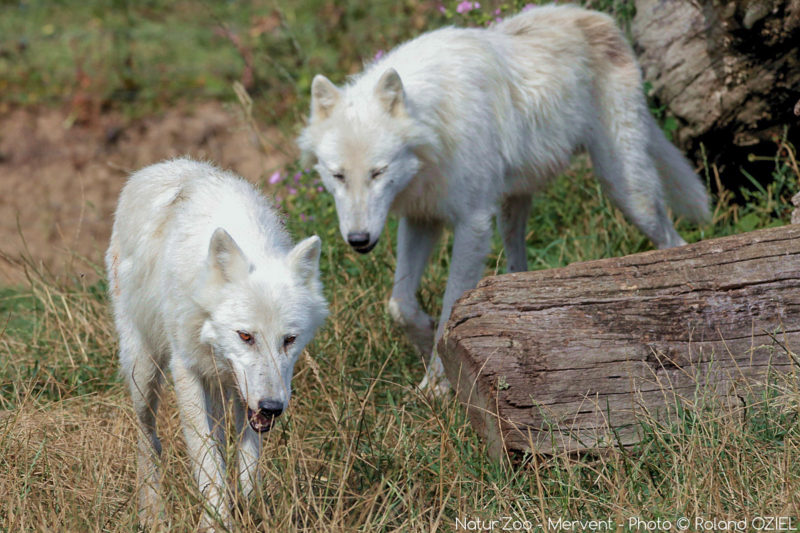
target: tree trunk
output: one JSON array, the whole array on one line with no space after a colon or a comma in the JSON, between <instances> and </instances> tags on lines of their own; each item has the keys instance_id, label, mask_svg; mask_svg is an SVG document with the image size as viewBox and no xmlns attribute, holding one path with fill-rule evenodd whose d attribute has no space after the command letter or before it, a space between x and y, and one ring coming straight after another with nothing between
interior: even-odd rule
<instances>
[{"instance_id":1,"label":"tree trunk","mask_svg":"<svg viewBox=\"0 0 800 533\"><path fill-rule=\"evenodd\" d=\"M682 247L575 264L564 268L488 277L456 303L439 346L448 376L460 400L467 405L473 426L488 440L490 453L497 456L505 448L550 453L560 450L576 451L609 445L635 443L639 438L637 416L670 416L678 402L696 403L695 393L717 392L721 400L748 401L747 392L765 381L769 371L788 371L794 364L789 350L800 345L800 226L793 225L696 243Z\"/></svg>"},{"instance_id":2,"label":"tree trunk","mask_svg":"<svg viewBox=\"0 0 800 533\"><path fill-rule=\"evenodd\" d=\"M747 157L752 153L775 155L774 135L781 135L785 126L798 124L800 112L800 0L635 0L636 13L631 28L645 79L652 84L652 97L679 121L674 141L697 160L701 160L700 143L704 144L710 159L735 171L725 175L729 181L740 178L739 167L744 166L756 177L771 169L766 161L762 170ZM796 127L790 133L790 140L797 144L800 132Z\"/></svg>"}]
</instances>

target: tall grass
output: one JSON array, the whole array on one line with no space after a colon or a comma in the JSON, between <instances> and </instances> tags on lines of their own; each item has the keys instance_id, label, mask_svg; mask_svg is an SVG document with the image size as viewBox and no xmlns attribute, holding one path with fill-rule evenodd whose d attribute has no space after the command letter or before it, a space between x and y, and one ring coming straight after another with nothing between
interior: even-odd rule
<instances>
[{"instance_id":1,"label":"tall grass","mask_svg":"<svg viewBox=\"0 0 800 533\"><path fill-rule=\"evenodd\" d=\"M547 530L548 520L610 520L624 531L643 530L629 525L630 518L675 520L680 517L738 520L767 515L797 516L800 482L798 415L800 404L796 376L777 376L764 391L743 391L755 398L748 409L717 402L682 405L672 422L641 414L641 444L580 455L516 455L506 462L491 461L460 406L450 397L432 399L415 388L425 365L385 312L395 262L392 220L376 249L366 257L355 254L340 238L332 199L317 189L316 176L294 165L272 180L265 174L260 185L276 198L296 239L316 232L323 238L322 275L331 309L330 319L296 366L292 407L265 439L260 467L265 481L253 499L236 508L236 529L249 531L453 531L470 520L515 519L537 531ZM103 283L62 282L23 259L16 266L27 274L27 286L0 289L0 531L136 531L135 425L127 394L117 375L116 342ZM378 50L447 19L430 3L381 4L374 10L319 1L317 13L294 6L231 2L210 11L254 50L250 128L277 117L295 123L305 112L308 84L314 71L349 73ZM572 168L535 199L529 224L528 255L531 268L551 268L577 261L639 252L651 245L604 197L585 160L579 158ZM738 204L719 181L713 166L700 171L717 192L713 223L700 229L678 224L688 241L786 223L800 177L794 147L777 138L771 184L740 193L746 201ZM189 473L172 390L167 386L159 416L164 496L171 531L192 531L203 505ZM38 50L40 37L69 42L61 33L93 19L59 5L48 15L40 2L3 5L4 15L27 4L37 14L16 28L13 17L0 17L0 32L45 32L29 47L29 61L49 64L69 51ZM180 2L175 12L159 2L148 2L101 20L100 28L132 32L126 44L145 42L144 24L177 26L173 37L180 39L192 5ZM418 295L426 309L437 315L449 265L449 234L434 255ZM124 63L87 49L87 66L96 61L98 82L108 83L107 99L124 86ZM37 79L12 79L18 104L27 102L23 94L55 97L40 87L71 79L71 71L55 69ZM162 71L145 72L147 54L158 50L134 47L132 69L156 87ZM215 63L202 50L232 40L224 35L214 42L193 41L201 50L167 50L163 53ZM503 272L505 260L497 238L485 273ZM189 82L178 75L162 91L179 95ZM278 30L249 32L274 14ZM338 45L341 55L318 54L321 42ZM236 48L216 51L235 61L246 61ZM79 52L97 39L75 37ZM242 81L240 68L219 79ZM17 69L0 54L0 69ZM611 2L624 15L629 4ZM224 85L203 94L218 96ZM102 14L100 3L88 3ZM55 19L60 26L44 30Z\"/></svg>"},{"instance_id":2,"label":"tall grass","mask_svg":"<svg viewBox=\"0 0 800 533\"><path fill-rule=\"evenodd\" d=\"M453 398L431 399L415 388L424 365L385 313L395 258L389 234L368 257L358 256L338 237L335 213L329 197L317 191L314 175L288 169L280 183L265 186L289 210L288 225L297 237L313 233L323 236L323 276L332 317L300 361L293 384L296 393L289 413L266 438L261 466L264 482L255 499L239 508L236 523L241 530L316 531L452 531L459 520L515 517L537 525L551 519L608 519L623 525L631 517L674 520L682 516L733 519L769 514L795 516L800 492L800 466L793 459L800 450L797 418L800 401L795 376L779 377L746 410L726 404L682 406L677 420L669 424L644 414L639 422L644 440L636 446L594 454L512 457L511 463L493 462ZM0 292L0 480L0 526L3 530L126 531L135 529L135 427L126 393L116 376L115 341L103 285L60 284L27 261L28 286ZM650 246L603 197L586 168L579 162L536 200L530 224L529 255L535 267L552 267L579 260L639 251ZM798 189L793 148L779 140L773 184L751 193L748 205L733 206L724 190L717 202L714 225L684 234L693 239L786 222L789 195ZM201 501L189 474L172 393L168 387L159 420L163 444L163 489L172 530L192 530L201 512ZM420 292L424 304L435 314L446 278L447 244L438 249ZM502 252L497 242L486 271L503 270Z\"/></svg>"}]
</instances>

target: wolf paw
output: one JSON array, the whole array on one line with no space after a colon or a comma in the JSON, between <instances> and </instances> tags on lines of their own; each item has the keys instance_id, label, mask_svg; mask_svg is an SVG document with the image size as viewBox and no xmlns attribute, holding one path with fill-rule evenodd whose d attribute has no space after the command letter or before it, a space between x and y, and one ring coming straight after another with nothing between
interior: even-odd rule
<instances>
[{"instance_id":1,"label":"wolf paw","mask_svg":"<svg viewBox=\"0 0 800 533\"><path fill-rule=\"evenodd\" d=\"M449 381L446 377L442 376L438 377L432 377L426 374L422 381L418 385L419 389L436 397L441 397L447 395L451 388Z\"/></svg>"},{"instance_id":2,"label":"wolf paw","mask_svg":"<svg viewBox=\"0 0 800 533\"><path fill-rule=\"evenodd\" d=\"M422 355L427 356L433 349L435 321L426 313L418 308L414 309L410 309L404 306L396 299L393 298L389 301L388 308L389 313L392 318L404 331L408 338L414 346Z\"/></svg>"},{"instance_id":3,"label":"wolf paw","mask_svg":"<svg viewBox=\"0 0 800 533\"><path fill-rule=\"evenodd\" d=\"M423 379L419 384L419 388L424 391L431 394L435 397L440 397L446 395L451 389L450 383L444 373L443 363L436 353L432 358L429 366Z\"/></svg>"}]
</instances>

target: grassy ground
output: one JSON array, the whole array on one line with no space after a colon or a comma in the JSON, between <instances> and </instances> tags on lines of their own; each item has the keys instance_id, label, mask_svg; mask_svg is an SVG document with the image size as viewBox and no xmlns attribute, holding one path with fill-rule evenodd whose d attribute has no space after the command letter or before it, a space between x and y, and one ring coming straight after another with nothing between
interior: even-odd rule
<instances>
[{"instance_id":1,"label":"grassy ground","mask_svg":"<svg viewBox=\"0 0 800 533\"><path fill-rule=\"evenodd\" d=\"M318 233L324 241L322 269L332 316L297 366L291 410L266 438L262 465L265 485L254 500L241 507L237 521L242 531L452 531L469 520L518 519L520 529L546 531L549 520L610 520L625 531L647 530L628 523L629 518L676 521L680 517L732 520L772 515L796 517L800 499L799 432L800 392L793 376L776 379L748 411L709 402L686 406L675 424L665 425L646 417L639 420L644 440L638 446L596 454L515 457L512 465L490 461L460 407L451 399L429 399L415 388L424 366L385 312L395 260L392 239L386 237L369 256L359 256L341 241L331 198L318 190L317 177L294 165L284 169L280 183L261 185L279 199L294 237ZM246 62L228 37L214 37L215 16L253 48L254 79L249 84L256 122L275 119L290 124L304 113L309 73L319 70L343 73L408 35L446 22L436 5L416 2L355 7L319 0L302 7L248 3L203 4L146 2L136 7L122 2L112 13L99 3L46 5L35 2L1 5L0 34L4 51L24 34L31 65L27 71L0 55L0 83L8 83L4 104L20 105L43 100L77 105L67 88L75 75L76 58L68 43L87 54L86 65L97 64L87 98L105 105L155 109L185 95L199 71L209 76L194 96L232 98L229 81L243 81ZM59 282L28 264L28 285L0 290L0 531L135 531L134 425L127 396L116 373L116 343L103 283ZM602 195L584 160L580 160L536 200L529 223L528 254L532 268L552 268L576 261L639 252L651 246ZM732 204L732 194L719 186L713 223L702 229L679 226L686 239L695 240L787 223L790 198L800 179L794 148L777 138L772 183L744 192L744 203ZM174 531L192 531L200 513L199 497L189 475L172 394L168 389L159 421L164 449L164 493ZM419 295L424 307L437 314L449 261L446 242L434 255ZM132 63L102 48L125 32ZM127 104L121 97L127 62L138 85ZM504 260L496 238L486 273L503 272ZM251 29L277 16L278 30ZM715 183L714 167L700 170L710 184ZM147 45L148 34L167 39L158 46Z\"/></svg>"},{"instance_id":2,"label":"grassy ground","mask_svg":"<svg viewBox=\"0 0 800 533\"><path fill-rule=\"evenodd\" d=\"M254 95L259 118L293 126L305 112L311 80L316 72L327 72L337 83L379 52L423 30L441 25L445 19L432 2L409 0L402 2L333 2L329 0L281 1L176 1L150 0L145 2L92 0L85 2L24 1L0 3L0 83L4 106L62 102L72 107L77 120L110 108L121 108L133 115L149 114L178 99L197 98L235 99L230 83L238 80Z\"/></svg>"}]
</instances>

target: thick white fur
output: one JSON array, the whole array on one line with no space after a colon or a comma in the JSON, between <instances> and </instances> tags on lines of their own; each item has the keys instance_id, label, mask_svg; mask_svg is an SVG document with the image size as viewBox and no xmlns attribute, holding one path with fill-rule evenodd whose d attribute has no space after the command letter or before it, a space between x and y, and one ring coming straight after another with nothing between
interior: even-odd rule
<instances>
[{"instance_id":1,"label":"thick white fur","mask_svg":"<svg viewBox=\"0 0 800 533\"><path fill-rule=\"evenodd\" d=\"M238 468L242 492L248 496L257 482L256 466L262 441L246 420L246 409L258 410L259 401L269 400L285 408L290 399L293 368L302 349L322 323L327 311L318 276L319 237L311 237L294 246L275 211L250 183L210 165L186 159L178 159L149 166L131 176L120 196L106 261L115 321L119 333L121 373L129 386L140 427L138 457L140 518L144 524L155 521L161 512L156 461L161 449L155 425L160 386L167 366L171 369L188 449L199 485L208 505L201 524L206 529L230 522L230 493L225 485L225 467L219 447L225 443L226 406L233 410L239 439ZM237 331L249 332L256 339L252 345L243 342ZM284 350L285 335L297 335L296 341Z\"/></svg>"},{"instance_id":2,"label":"thick white fur","mask_svg":"<svg viewBox=\"0 0 800 533\"><path fill-rule=\"evenodd\" d=\"M707 193L683 156L666 140L649 113L643 92L639 69L631 49L609 16L577 7L552 5L534 8L487 29L443 28L401 45L339 89L321 75L313 79L310 121L297 142L315 163L325 185L335 198L342 236L368 234L370 247L378 240L389 211L401 215L398 237L398 261L390 307L391 315L404 326L419 348L428 351L433 345L432 322L416 301L415 293L429 255L443 224L454 226L453 257L436 338L440 337L454 301L466 290L474 287L483 272L495 214L505 243L510 272L527 269L524 237L532 193L565 168L576 149L588 147L596 174L617 206L660 248L685 244L667 216L667 207L695 222L708 218ZM442 365L434 353L426 379L442 377Z\"/></svg>"}]
</instances>

